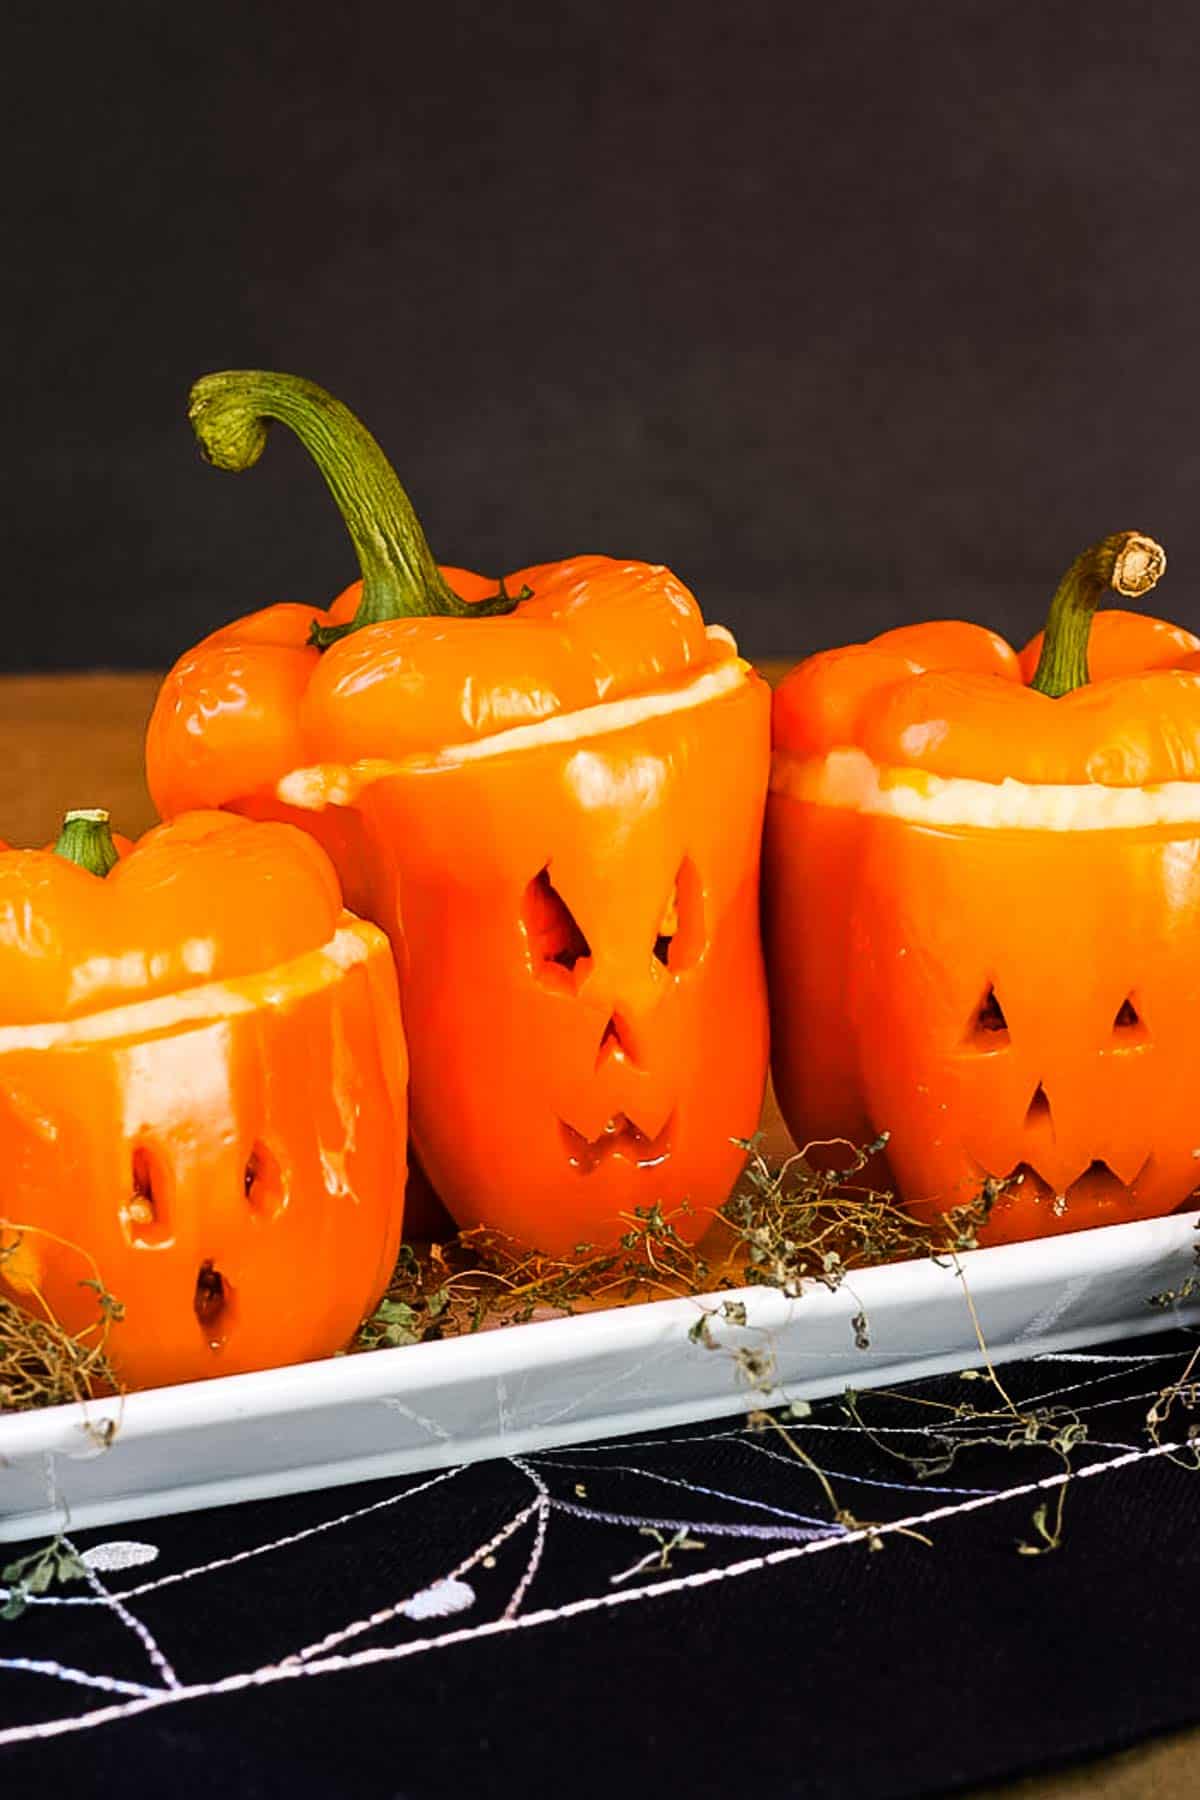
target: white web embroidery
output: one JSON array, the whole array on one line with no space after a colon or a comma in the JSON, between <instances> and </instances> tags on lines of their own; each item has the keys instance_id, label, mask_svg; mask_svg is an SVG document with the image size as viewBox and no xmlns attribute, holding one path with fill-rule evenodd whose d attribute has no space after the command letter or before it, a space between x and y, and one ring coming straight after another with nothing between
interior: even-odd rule
<instances>
[{"instance_id":1,"label":"white web embroidery","mask_svg":"<svg viewBox=\"0 0 1200 1800\"><path fill-rule=\"evenodd\" d=\"M760 1457L792 1471L807 1499L813 1471L745 1427L724 1427L692 1434L582 1446L507 1459L532 1496L443 1574L278 1659L202 1682L185 1682L130 1602L183 1582L198 1581L289 1550L387 1509L403 1507L462 1475L462 1468L447 1469L366 1506L333 1515L299 1532L115 1590L110 1584L152 1557L153 1545L137 1545L129 1559L82 1552L88 1593L29 1595L29 1609L54 1609L69 1641L73 1609L104 1609L139 1642L152 1671L144 1682L79 1667L72 1660L0 1654L0 1671L43 1677L69 1690L82 1688L110 1697L107 1705L0 1729L0 1747L94 1729L162 1707L199 1703L221 1695L398 1661L518 1631L540 1630L614 1607L662 1602L679 1593L763 1574L802 1558L936 1526L958 1516L1057 1491L1067 1482L1094 1480L1189 1448L1183 1440L1137 1448L1088 1438L1088 1454L1110 1448L1117 1452L1063 1472L994 1488L948 1487L820 1467L829 1479L923 1497L903 1516L854 1529L738 1491L736 1480L716 1487L629 1461L636 1452L700 1443L752 1452L744 1464L748 1481ZM647 1532L669 1553L672 1545L717 1556L721 1543L777 1544L734 1560L675 1574L656 1550L629 1567L627 1535L614 1540L614 1559L604 1590L540 1609L524 1610L557 1518L621 1532ZM476 1575L493 1567L497 1553L529 1531L529 1549L514 1586L490 1617L394 1642L363 1645L358 1640L398 1623L432 1625L476 1609L481 1603ZM1088 1394L1139 1364L1179 1361L1178 1352L1159 1355L1049 1355L1030 1361L1088 1365L1090 1375L1023 1400L1025 1407L1067 1395ZM646 1497L667 1488L695 1505L674 1507L671 1518L629 1507L631 1483ZM880 1423L871 1433L925 1443L929 1437L953 1438L957 1426ZM816 1445L826 1433L854 1434L859 1426L829 1418L789 1421L789 1429ZM1087 1412L1155 1397L1107 1394L1088 1401ZM622 1483L623 1505L605 1505L603 1486L613 1476ZM570 1498L554 1491L555 1478L580 1474ZM708 1518L717 1506L731 1516Z\"/></svg>"}]
</instances>

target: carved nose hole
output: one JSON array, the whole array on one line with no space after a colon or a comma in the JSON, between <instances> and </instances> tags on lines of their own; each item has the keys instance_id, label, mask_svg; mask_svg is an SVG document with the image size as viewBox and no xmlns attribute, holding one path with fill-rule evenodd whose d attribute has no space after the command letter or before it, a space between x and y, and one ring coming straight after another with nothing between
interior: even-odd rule
<instances>
[{"instance_id":1,"label":"carved nose hole","mask_svg":"<svg viewBox=\"0 0 1200 1800\"><path fill-rule=\"evenodd\" d=\"M197 1275L193 1304L196 1317L204 1334L213 1349L217 1349L225 1340L229 1321L227 1316L231 1296L225 1278L208 1258L201 1264Z\"/></svg>"},{"instance_id":2,"label":"carved nose hole","mask_svg":"<svg viewBox=\"0 0 1200 1800\"><path fill-rule=\"evenodd\" d=\"M136 1246L153 1247L168 1244L171 1240L165 1189L166 1179L156 1168L150 1151L144 1145L134 1148L131 1164L130 1193L122 1208L122 1221L128 1240Z\"/></svg>"},{"instance_id":3,"label":"carved nose hole","mask_svg":"<svg viewBox=\"0 0 1200 1800\"><path fill-rule=\"evenodd\" d=\"M984 1052L993 1052L1009 1045L1010 1037L1006 1016L993 986L989 986L971 1018L966 1035L967 1047Z\"/></svg>"},{"instance_id":4,"label":"carved nose hole","mask_svg":"<svg viewBox=\"0 0 1200 1800\"><path fill-rule=\"evenodd\" d=\"M658 929L653 952L656 959L673 973L679 973L695 964L703 952L705 937L702 884L699 873L692 859L685 857L679 868Z\"/></svg>"},{"instance_id":5,"label":"carved nose hole","mask_svg":"<svg viewBox=\"0 0 1200 1800\"><path fill-rule=\"evenodd\" d=\"M209 1259L201 1264L197 1277L194 1298L194 1310L201 1324L207 1327L216 1321L224 1309L226 1301L224 1278Z\"/></svg>"},{"instance_id":6,"label":"carved nose hole","mask_svg":"<svg viewBox=\"0 0 1200 1800\"><path fill-rule=\"evenodd\" d=\"M626 1021L615 1013L607 1022L597 1051L596 1066L597 1072L613 1056L619 1055L631 1066L638 1066L633 1043L633 1036Z\"/></svg>"},{"instance_id":7,"label":"carved nose hole","mask_svg":"<svg viewBox=\"0 0 1200 1800\"><path fill-rule=\"evenodd\" d=\"M1114 1019L1113 1026L1113 1036L1118 1048L1132 1048L1148 1039L1149 1032L1131 996L1128 996L1122 1003Z\"/></svg>"},{"instance_id":8,"label":"carved nose hole","mask_svg":"<svg viewBox=\"0 0 1200 1800\"><path fill-rule=\"evenodd\" d=\"M1043 1085L1039 1084L1028 1106L1025 1118L1025 1129L1046 1129L1052 1127L1052 1115L1049 1101Z\"/></svg>"},{"instance_id":9,"label":"carved nose hole","mask_svg":"<svg viewBox=\"0 0 1200 1800\"><path fill-rule=\"evenodd\" d=\"M535 975L548 986L575 992L591 966L591 948L586 937L566 902L551 881L549 870L547 866L527 885L522 912L522 921Z\"/></svg>"},{"instance_id":10,"label":"carved nose hole","mask_svg":"<svg viewBox=\"0 0 1200 1800\"><path fill-rule=\"evenodd\" d=\"M278 1159L262 1141L256 1141L246 1162L243 1178L245 1199L253 1213L273 1218L285 1209L288 1197L282 1170Z\"/></svg>"}]
</instances>

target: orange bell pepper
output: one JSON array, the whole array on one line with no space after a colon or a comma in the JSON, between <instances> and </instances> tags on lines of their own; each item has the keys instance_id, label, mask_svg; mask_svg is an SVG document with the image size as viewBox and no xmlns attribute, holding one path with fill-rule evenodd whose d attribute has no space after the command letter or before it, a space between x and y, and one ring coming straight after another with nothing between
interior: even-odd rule
<instances>
[{"instance_id":1,"label":"orange bell pepper","mask_svg":"<svg viewBox=\"0 0 1200 1800\"><path fill-rule=\"evenodd\" d=\"M135 1388L258 1369L329 1354L345 1345L385 1288L398 1249L405 1168L404 1049L391 956L384 934L344 912L334 870L313 840L289 826L196 812L151 832L118 863L104 814L69 815L57 852L0 849L0 1152L6 1170L0 1240L0 1285L33 1312L45 1307L73 1333L97 1320L96 1292L81 1284L93 1264L124 1310L108 1342L121 1381Z\"/></svg>"},{"instance_id":2,"label":"orange bell pepper","mask_svg":"<svg viewBox=\"0 0 1200 1800\"><path fill-rule=\"evenodd\" d=\"M888 1131L887 1170L910 1209L927 1215L974 1198L988 1176L1005 1181L983 1241L998 1242L1166 1213L1186 1202L1200 1178L1196 1101L1200 952L1200 639L1163 621L1127 612L1100 614L1089 639L1093 611L1105 586L1135 597L1152 587L1166 563L1153 541L1129 533L1105 540L1074 563L1056 594L1046 630L1020 656L995 633L955 620L910 626L806 660L775 693L773 767L765 836L765 924L772 1007L774 1081L785 1118L798 1140L846 1138L863 1144Z\"/></svg>"},{"instance_id":3,"label":"orange bell pepper","mask_svg":"<svg viewBox=\"0 0 1200 1800\"><path fill-rule=\"evenodd\" d=\"M435 563L407 498L377 445L347 410L314 385L281 374L233 373L204 378L193 391L192 419L207 457L224 469L246 469L261 454L267 419L284 420L313 454L344 515L364 573L330 608L277 604L218 631L181 659L165 682L150 724L147 752L150 789L165 816L202 803L304 823L332 852L352 907L385 927L395 948L412 1061L411 1134L422 1164L460 1227L484 1223L553 1254L614 1241L634 1206L693 1207L676 1225L694 1238L735 1181L745 1157L732 1140L756 1129L765 1077L767 1025L757 913L761 823L769 761L769 694L721 628L706 628L693 595L665 568L592 556L528 568L499 583Z\"/></svg>"}]
</instances>

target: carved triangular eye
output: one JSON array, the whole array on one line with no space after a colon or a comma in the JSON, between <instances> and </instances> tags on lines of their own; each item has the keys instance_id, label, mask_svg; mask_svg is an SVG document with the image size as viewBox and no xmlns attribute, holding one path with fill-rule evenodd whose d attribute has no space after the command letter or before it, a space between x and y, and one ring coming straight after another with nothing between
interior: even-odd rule
<instances>
[{"instance_id":1,"label":"carved triangular eye","mask_svg":"<svg viewBox=\"0 0 1200 1800\"><path fill-rule=\"evenodd\" d=\"M138 1146L133 1153L131 1178L132 1196L128 1204L129 1217L137 1224L149 1224L154 1222L155 1214L153 1171L148 1153L144 1148Z\"/></svg>"},{"instance_id":2,"label":"carved triangular eye","mask_svg":"<svg viewBox=\"0 0 1200 1800\"><path fill-rule=\"evenodd\" d=\"M990 984L973 1015L967 1031L967 1042L976 1048L990 1050L1001 1048L1009 1042L1009 1031L1006 1017L994 988Z\"/></svg>"},{"instance_id":3,"label":"carved triangular eye","mask_svg":"<svg viewBox=\"0 0 1200 1800\"><path fill-rule=\"evenodd\" d=\"M590 945L569 907L551 881L548 868L543 868L526 889L523 911L523 922L531 950L535 972L558 983L563 979L557 970L576 977L581 965L591 959Z\"/></svg>"},{"instance_id":4,"label":"carved triangular eye","mask_svg":"<svg viewBox=\"0 0 1200 1800\"><path fill-rule=\"evenodd\" d=\"M673 888L669 902L660 924L654 947L654 955L664 966L669 964L671 946L679 927L677 888Z\"/></svg>"},{"instance_id":5,"label":"carved triangular eye","mask_svg":"<svg viewBox=\"0 0 1200 1800\"><path fill-rule=\"evenodd\" d=\"M1120 1006L1113 1022L1113 1034L1126 1047L1146 1040L1149 1035L1147 1028L1131 996L1127 996Z\"/></svg>"},{"instance_id":6,"label":"carved triangular eye","mask_svg":"<svg viewBox=\"0 0 1200 1800\"><path fill-rule=\"evenodd\" d=\"M274 1218L286 1209L288 1201L287 1186L279 1159L260 1139L253 1144L243 1171L243 1186L245 1199L255 1212Z\"/></svg>"},{"instance_id":7,"label":"carved triangular eye","mask_svg":"<svg viewBox=\"0 0 1200 1800\"><path fill-rule=\"evenodd\" d=\"M123 1227L130 1242L139 1245L156 1245L170 1242L173 1234L167 1202L169 1184L165 1172L147 1147L139 1145L132 1152L130 1192L122 1208Z\"/></svg>"},{"instance_id":8,"label":"carved triangular eye","mask_svg":"<svg viewBox=\"0 0 1200 1800\"><path fill-rule=\"evenodd\" d=\"M698 870L690 858L685 858L681 864L660 923L654 947L654 956L674 974L694 965L704 950L703 892Z\"/></svg>"}]
</instances>

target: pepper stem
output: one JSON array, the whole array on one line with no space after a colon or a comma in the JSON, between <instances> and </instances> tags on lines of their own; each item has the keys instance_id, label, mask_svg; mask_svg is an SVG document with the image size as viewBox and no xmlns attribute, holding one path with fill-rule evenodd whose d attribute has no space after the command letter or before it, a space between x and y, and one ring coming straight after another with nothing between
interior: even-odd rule
<instances>
[{"instance_id":1,"label":"pepper stem","mask_svg":"<svg viewBox=\"0 0 1200 1800\"><path fill-rule=\"evenodd\" d=\"M96 809L68 811L65 816L62 829L54 848L54 853L80 866L96 877L103 878L115 867L119 859L110 828L108 811Z\"/></svg>"},{"instance_id":2,"label":"pepper stem","mask_svg":"<svg viewBox=\"0 0 1200 1800\"><path fill-rule=\"evenodd\" d=\"M349 409L314 383L293 375L263 371L227 371L203 376L190 390L189 418L206 459L219 468L239 473L254 466L263 452L271 420L288 425L312 456L338 507L356 551L363 579L362 598L353 620L338 626L313 626L311 641L321 648L369 624L413 616L482 617L513 611L521 596L509 596L501 582L498 595L474 604L461 601L442 576L407 494L376 441Z\"/></svg>"},{"instance_id":3,"label":"pepper stem","mask_svg":"<svg viewBox=\"0 0 1200 1800\"><path fill-rule=\"evenodd\" d=\"M1107 537L1080 554L1063 576L1050 605L1041 654L1031 687L1055 699L1089 683L1088 646L1092 619L1102 595L1109 588L1126 598L1139 598L1154 588L1166 569L1165 551L1155 540L1136 532L1124 532Z\"/></svg>"}]
</instances>

